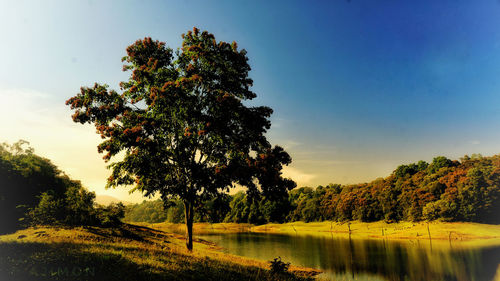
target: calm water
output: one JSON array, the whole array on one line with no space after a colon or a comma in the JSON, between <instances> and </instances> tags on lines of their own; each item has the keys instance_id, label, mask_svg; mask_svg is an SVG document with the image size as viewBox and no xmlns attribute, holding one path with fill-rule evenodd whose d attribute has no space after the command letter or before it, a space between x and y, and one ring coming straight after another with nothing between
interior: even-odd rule
<instances>
[{"instance_id":1,"label":"calm water","mask_svg":"<svg viewBox=\"0 0 500 281\"><path fill-rule=\"evenodd\" d=\"M281 255L283 261L290 262L295 265L317 268L323 270L322 278L336 280L457 280L461 281L484 280L490 281L495 279L500 262L500 247L468 248L461 246L459 242L436 242L432 245L426 240L401 242L373 240L365 240L330 237L253 233L240 233L238 234L224 234L202 235L196 237L215 242L222 247L229 253L264 260L270 260Z\"/></svg>"}]
</instances>

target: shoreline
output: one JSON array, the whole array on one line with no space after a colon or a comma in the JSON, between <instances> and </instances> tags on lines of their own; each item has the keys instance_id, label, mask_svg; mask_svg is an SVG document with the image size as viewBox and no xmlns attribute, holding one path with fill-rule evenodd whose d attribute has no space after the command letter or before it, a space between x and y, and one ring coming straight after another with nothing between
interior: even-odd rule
<instances>
[{"instance_id":1,"label":"shoreline","mask_svg":"<svg viewBox=\"0 0 500 281\"><path fill-rule=\"evenodd\" d=\"M311 222L307 223L298 221L280 224L272 223L258 226L250 224L226 223L195 223L193 227L194 235L225 233L262 233L321 236L357 239L373 239L405 242L403 241L424 240L436 241L436 243L451 242L465 246L477 246L500 245L500 225L485 224L464 222L442 222L438 221L428 222L410 222L388 223L381 221L368 223L356 221L342 223L326 221L322 222ZM155 229L179 233L183 233L185 228L184 224L162 223L133 223L138 225L147 226Z\"/></svg>"}]
</instances>

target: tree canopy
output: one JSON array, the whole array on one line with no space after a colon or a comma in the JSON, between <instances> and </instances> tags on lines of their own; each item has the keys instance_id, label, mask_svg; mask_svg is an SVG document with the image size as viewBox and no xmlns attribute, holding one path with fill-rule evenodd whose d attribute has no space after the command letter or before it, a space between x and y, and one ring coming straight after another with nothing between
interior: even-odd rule
<instances>
[{"instance_id":1,"label":"tree canopy","mask_svg":"<svg viewBox=\"0 0 500 281\"><path fill-rule=\"evenodd\" d=\"M137 41L127 48L127 55L121 60L125 63L122 70L131 72L130 80L119 83L121 94L105 85L96 84L92 87L82 87L79 93L65 102L74 110L73 121L81 123L93 123L104 141L98 146L98 151L103 153L106 161L124 151L123 158L111 164L112 173L108 180L108 187L123 185L132 185L147 196L159 193L165 202L173 198L180 198L184 204L188 238L187 247L192 250L192 227L194 207L205 200L218 196L237 184L248 188L248 193L257 196L262 193L266 198L283 198L295 185L294 181L282 177L281 170L283 165L288 165L292 160L282 147L270 145L265 135L271 124L269 119L273 109L263 106L248 106L245 102L254 99L257 95L250 90L253 82L248 76L250 69L246 51L238 48L235 42L231 44L216 40L213 34L195 28L182 35L183 41L182 46L174 52L165 43L146 38Z\"/></svg>"}]
</instances>

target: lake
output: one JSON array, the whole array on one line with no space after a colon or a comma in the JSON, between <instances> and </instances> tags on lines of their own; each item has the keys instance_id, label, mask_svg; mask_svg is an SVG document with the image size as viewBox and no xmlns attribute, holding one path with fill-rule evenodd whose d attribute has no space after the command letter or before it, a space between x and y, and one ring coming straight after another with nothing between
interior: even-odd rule
<instances>
[{"instance_id":1,"label":"lake","mask_svg":"<svg viewBox=\"0 0 500 281\"><path fill-rule=\"evenodd\" d=\"M196 237L214 242L223 247L225 252L237 255L269 261L276 257L281 256L282 260L295 265L316 268L324 272L319 277L332 280L446 280L470 281L483 280L490 281L500 277L500 246L482 247L467 247L459 241L445 241L413 240L397 241L366 239L352 239L335 237L333 233L331 236L315 236L261 233L237 233L233 234L221 234L197 235Z\"/></svg>"}]
</instances>

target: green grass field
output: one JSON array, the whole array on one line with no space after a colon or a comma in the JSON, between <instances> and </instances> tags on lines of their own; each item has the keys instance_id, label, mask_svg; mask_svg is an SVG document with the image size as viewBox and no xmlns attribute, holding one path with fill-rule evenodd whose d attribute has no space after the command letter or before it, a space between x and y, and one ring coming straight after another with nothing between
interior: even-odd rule
<instances>
[{"instance_id":1,"label":"green grass field","mask_svg":"<svg viewBox=\"0 0 500 281\"><path fill-rule=\"evenodd\" d=\"M189 253L184 246L185 240L181 235L174 234L135 225L125 225L120 228L107 229L94 227L84 228L63 228L47 227L29 228L12 234L0 236L0 280L145 280L288 280L306 280L318 273L317 270L293 267L289 270L294 274L275 275L268 271L269 263L221 253L218 245L200 240L195 240L194 251Z\"/></svg>"}]
</instances>

